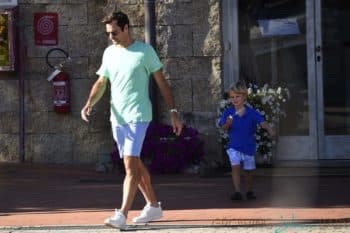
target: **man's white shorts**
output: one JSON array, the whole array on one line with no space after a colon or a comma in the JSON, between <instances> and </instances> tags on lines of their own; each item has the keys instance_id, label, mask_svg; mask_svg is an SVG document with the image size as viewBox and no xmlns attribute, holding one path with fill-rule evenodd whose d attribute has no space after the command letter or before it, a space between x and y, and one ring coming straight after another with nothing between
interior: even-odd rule
<instances>
[{"instance_id":1,"label":"man's white shorts","mask_svg":"<svg viewBox=\"0 0 350 233\"><path fill-rule=\"evenodd\" d=\"M149 122L138 122L136 123L130 123L121 125L113 126L112 124L112 129L113 137L117 144L120 156L122 159L124 155L129 156L134 156L138 157L140 156L144 140L149 124Z\"/></svg>"},{"instance_id":2,"label":"man's white shorts","mask_svg":"<svg viewBox=\"0 0 350 233\"><path fill-rule=\"evenodd\" d=\"M244 171L245 170L253 170L256 168L255 161L255 156L251 156L235 150L231 148L226 151L228 155L231 165L232 166L240 165L242 163Z\"/></svg>"}]
</instances>

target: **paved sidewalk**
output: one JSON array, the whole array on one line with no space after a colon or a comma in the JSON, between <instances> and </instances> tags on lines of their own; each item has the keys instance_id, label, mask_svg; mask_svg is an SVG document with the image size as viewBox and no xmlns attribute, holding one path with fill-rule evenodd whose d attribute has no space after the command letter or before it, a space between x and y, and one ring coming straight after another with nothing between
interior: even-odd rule
<instances>
[{"instance_id":1,"label":"paved sidewalk","mask_svg":"<svg viewBox=\"0 0 350 233\"><path fill-rule=\"evenodd\" d=\"M294 232L303 233L325 233L329 232L336 233L346 233L350 231L350 225L343 224L339 225L315 225L310 224L300 225L284 224L286 225L266 226L257 226L253 227L249 226L215 227L191 226L186 226L186 227L170 225L171 226L151 226L131 227L125 230L120 230L123 232L153 233L156 231L158 232L177 233L213 233L211 232L220 233L290 233ZM118 230L101 226L79 226L77 227L56 227L24 228L0 229L0 233L110 233L118 231Z\"/></svg>"},{"instance_id":2,"label":"paved sidewalk","mask_svg":"<svg viewBox=\"0 0 350 233\"><path fill-rule=\"evenodd\" d=\"M212 178L202 178L196 175L187 175L181 174L152 176L156 194L163 203L164 217L159 221L151 223L148 227L163 227L195 226L237 226L231 229L237 229L238 226L260 226L268 224L304 223L325 224L338 224L350 222L350 174L349 169L315 169L285 168L283 169L258 169L255 181L255 190L259 199L252 201L233 202L228 199L232 191L231 179L228 175ZM112 214L114 208L120 205L123 176L116 172L110 173L97 173L91 168L30 165L30 164L0 164L0 229L6 233L6 227L12 227L10 232L21 232L15 227L32 226L100 226L104 219ZM129 220L138 214L145 202L139 194L128 217ZM179 229L169 228L168 232L175 232ZM42 232L39 227L36 232Z\"/></svg>"}]
</instances>

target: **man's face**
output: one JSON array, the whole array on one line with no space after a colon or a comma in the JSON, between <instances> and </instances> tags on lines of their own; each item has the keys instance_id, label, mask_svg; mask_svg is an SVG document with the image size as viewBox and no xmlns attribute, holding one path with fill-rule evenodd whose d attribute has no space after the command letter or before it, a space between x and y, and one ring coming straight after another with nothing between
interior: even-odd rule
<instances>
[{"instance_id":1,"label":"man's face","mask_svg":"<svg viewBox=\"0 0 350 233\"><path fill-rule=\"evenodd\" d=\"M106 24L106 32L109 38L113 43L114 44L118 44L123 41L125 41L128 35L128 25L125 25L123 30L118 26L116 21L112 21L110 24Z\"/></svg>"}]
</instances>

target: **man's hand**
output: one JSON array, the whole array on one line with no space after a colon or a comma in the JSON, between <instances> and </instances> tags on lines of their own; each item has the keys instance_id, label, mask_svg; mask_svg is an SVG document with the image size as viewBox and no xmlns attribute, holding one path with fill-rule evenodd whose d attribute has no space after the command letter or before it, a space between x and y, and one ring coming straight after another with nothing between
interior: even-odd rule
<instances>
[{"instance_id":1,"label":"man's hand","mask_svg":"<svg viewBox=\"0 0 350 233\"><path fill-rule=\"evenodd\" d=\"M88 115L89 117L92 109L92 107L91 106L87 104L88 105L85 105L81 111L81 117L84 121L89 122L88 117Z\"/></svg>"},{"instance_id":2,"label":"man's hand","mask_svg":"<svg viewBox=\"0 0 350 233\"><path fill-rule=\"evenodd\" d=\"M182 131L183 125L181 121L178 117L177 113L171 113L171 122L173 130L174 133L178 136L180 135Z\"/></svg>"}]
</instances>

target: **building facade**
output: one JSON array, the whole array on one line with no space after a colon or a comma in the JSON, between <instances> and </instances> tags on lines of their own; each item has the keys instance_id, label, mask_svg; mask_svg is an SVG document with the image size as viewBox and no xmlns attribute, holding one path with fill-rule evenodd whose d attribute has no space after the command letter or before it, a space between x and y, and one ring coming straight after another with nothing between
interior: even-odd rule
<instances>
[{"instance_id":1,"label":"building facade","mask_svg":"<svg viewBox=\"0 0 350 233\"><path fill-rule=\"evenodd\" d=\"M215 124L219 100L230 84L240 78L259 85L286 85L292 93L287 106L287 117L280 122L279 139L276 161L303 161L320 162L345 161L350 159L350 77L349 41L350 35L345 26L350 16L350 4L345 1L313 0L155 0L156 49L164 65L164 72L172 87L178 107L185 124L198 129L205 143L205 155L208 161L222 160L221 144ZM95 72L100 64L103 51L108 44L108 39L104 34L104 26L100 22L105 14L120 9L129 15L133 36L143 40L145 32L145 0L55 0L19 0L14 24L18 40L15 71L0 71L0 161L19 161L24 154L24 160L29 162L79 164L96 162L102 154L110 153L112 145L109 121L109 96L105 95L97 106L89 124L80 120L80 111L96 78ZM71 113L58 115L53 109L52 84L45 79L54 71L46 63L47 52L54 47L61 48L69 54L71 61L64 64L63 69L69 74L71 82ZM46 12L58 13L58 44L54 46L36 44L34 14ZM168 114L161 97L157 97L158 120L168 122ZM59 53L51 53L49 58L51 64L57 64L66 59ZM22 67L17 63L21 57L24 62Z\"/></svg>"}]
</instances>

